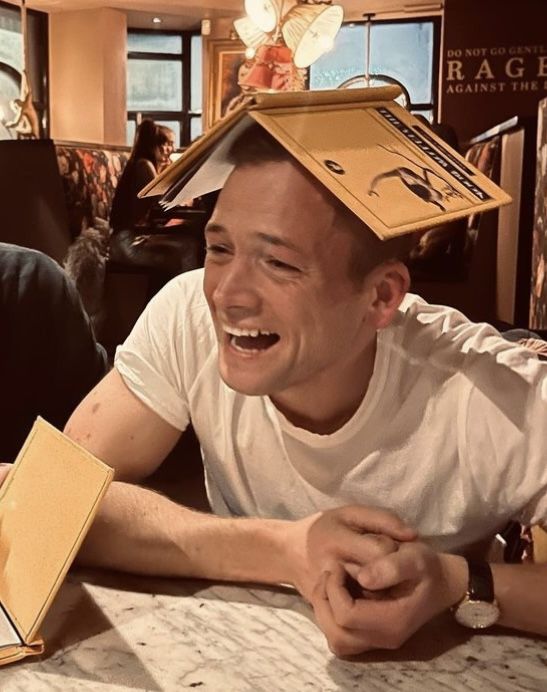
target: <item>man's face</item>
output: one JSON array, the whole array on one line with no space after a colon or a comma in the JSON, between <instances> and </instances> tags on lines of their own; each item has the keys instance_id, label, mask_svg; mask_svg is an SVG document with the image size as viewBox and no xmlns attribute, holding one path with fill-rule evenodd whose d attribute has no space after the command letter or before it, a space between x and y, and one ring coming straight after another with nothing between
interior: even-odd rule
<instances>
[{"instance_id":1,"label":"man's face","mask_svg":"<svg viewBox=\"0 0 547 692\"><path fill-rule=\"evenodd\" d=\"M336 388L341 368L359 368L362 355L376 332L366 322L366 308L371 292L357 287L347 274L353 246L350 232L333 227L336 211L325 198L324 192L289 161L243 165L232 173L220 195L215 210L206 230L207 252L204 287L218 338L220 375L232 389L251 395L269 395L290 400L291 396L312 395L319 388Z\"/></svg>"}]
</instances>

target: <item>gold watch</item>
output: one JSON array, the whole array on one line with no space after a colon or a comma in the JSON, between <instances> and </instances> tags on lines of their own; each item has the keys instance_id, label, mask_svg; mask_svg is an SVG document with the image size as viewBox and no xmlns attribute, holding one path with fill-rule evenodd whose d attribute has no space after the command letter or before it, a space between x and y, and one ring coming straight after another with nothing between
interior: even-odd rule
<instances>
[{"instance_id":1,"label":"gold watch","mask_svg":"<svg viewBox=\"0 0 547 692\"><path fill-rule=\"evenodd\" d=\"M464 597L454 608L454 615L457 622L466 627L473 629L485 629L495 624L500 616L500 610L495 598L492 572L490 566L487 562L475 562L468 560L469 577L467 593Z\"/></svg>"}]
</instances>

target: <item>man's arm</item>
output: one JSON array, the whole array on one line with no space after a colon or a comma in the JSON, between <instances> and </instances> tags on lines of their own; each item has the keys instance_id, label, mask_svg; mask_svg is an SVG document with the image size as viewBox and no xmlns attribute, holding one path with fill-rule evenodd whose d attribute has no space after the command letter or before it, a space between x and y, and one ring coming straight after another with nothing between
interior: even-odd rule
<instances>
[{"instance_id":1,"label":"man's arm","mask_svg":"<svg viewBox=\"0 0 547 692\"><path fill-rule=\"evenodd\" d=\"M306 597L310 597L318 577L327 566L341 560L359 564L397 548L395 541L412 539L416 535L392 514L379 510L364 508L343 508L322 513L294 522L271 519L243 518L220 518L183 507L152 491L122 481L139 481L154 471L176 443L181 433L144 405L127 387L117 371L113 370L83 401L67 423L65 433L116 470L116 479L105 496L97 517L82 547L78 559L81 564L106 567L132 572L165 576L188 576L212 579L294 584ZM387 535L392 538L364 537L364 532Z\"/></svg>"},{"instance_id":2,"label":"man's arm","mask_svg":"<svg viewBox=\"0 0 547 692\"><path fill-rule=\"evenodd\" d=\"M117 370L113 368L81 402L69 419L65 427L65 433L97 457L114 468L116 480L139 481L147 477L155 471L173 448L182 433L168 423L141 402L128 388Z\"/></svg>"},{"instance_id":3,"label":"man's arm","mask_svg":"<svg viewBox=\"0 0 547 692\"><path fill-rule=\"evenodd\" d=\"M547 636L547 564L528 564L491 564L492 569L496 595L501 611L500 625Z\"/></svg>"},{"instance_id":4,"label":"man's arm","mask_svg":"<svg viewBox=\"0 0 547 692\"><path fill-rule=\"evenodd\" d=\"M224 520L180 506L158 493L123 481L137 482L149 476L161 463L176 443L181 433L147 407L128 389L118 371L113 369L82 402L70 418L65 429L66 434L115 469L115 478L102 504L97 517L81 549L78 560L82 564L106 567L132 572L165 576L193 576L230 579L256 579L272 582L282 579L281 569L277 564L283 537L282 522ZM269 555L270 574L258 568L265 560L256 560L261 550Z\"/></svg>"}]
</instances>

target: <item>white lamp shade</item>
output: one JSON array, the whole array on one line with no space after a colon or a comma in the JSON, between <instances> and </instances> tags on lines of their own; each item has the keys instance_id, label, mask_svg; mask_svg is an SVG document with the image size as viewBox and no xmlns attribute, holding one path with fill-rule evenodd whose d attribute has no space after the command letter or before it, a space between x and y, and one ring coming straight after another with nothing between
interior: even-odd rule
<instances>
[{"instance_id":1,"label":"white lamp shade","mask_svg":"<svg viewBox=\"0 0 547 692\"><path fill-rule=\"evenodd\" d=\"M280 16L282 0L245 0L245 10L248 16L258 28L267 33L272 32L277 26Z\"/></svg>"},{"instance_id":2,"label":"white lamp shade","mask_svg":"<svg viewBox=\"0 0 547 692\"><path fill-rule=\"evenodd\" d=\"M296 67L301 68L308 67L324 53L331 49L336 35L340 29L343 19L343 8L339 5L320 5L296 5L287 14L282 27L282 32L286 45L293 51L293 60Z\"/></svg>"},{"instance_id":3,"label":"white lamp shade","mask_svg":"<svg viewBox=\"0 0 547 692\"><path fill-rule=\"evenodd\" d=\"M269 38L268 34L260 29L252 20L247 17L243 17L234 21L234 28L244 44L249 48L256 50L259 46L265 43Z\"/></svg>"}]
</instances>

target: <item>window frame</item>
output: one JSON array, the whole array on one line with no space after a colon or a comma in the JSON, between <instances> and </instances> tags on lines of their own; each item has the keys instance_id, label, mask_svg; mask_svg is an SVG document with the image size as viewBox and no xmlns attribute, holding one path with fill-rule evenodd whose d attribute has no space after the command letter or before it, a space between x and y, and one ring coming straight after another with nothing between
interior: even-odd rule
<instances>
[{"instance_id":1,"label":"window frame","mask_svg":"<svg viewBox=\"0 0 547 692\"><path fill-rule=\"evenodd\" d=\"M141 34L168 35L181 37L182 47L181 53L133 51L127 50L127 61L134 59L165 61L179 61L181 65L181 79L182 107L181 111L155 110L126 110L126 121L133 121L136 125L138 113L144 118L150 118L156 121L174 121L179 123L179 139L181 148L187 147L191 140L191 119L202 118L202 111L191 111L191 78L192 62L191 47L192 37L201 35L199 31L189 31L163 30L128 28L127 35L134 34Z\"/></svg>"},{"instance_id":2,"label":"window frame","mask_svg":"<svg viewBox=\"0 0 547 692\"><path fill-rule=\"evenodd\" d=\"M413 113L421 113L432 111L434 119L437 120L439 111L439 91L441 39L442 23L442 17L437 15L428 15L411 17L386 19L372 19L371 26L378 25L399 24L397 25L431 22L433 26L432 69L432 81L431 90L432 98L431 102L410 103L409 110ZM343 26L362 26L363 30L363 49L365 46L367 20L352 20L344 22ZM310 82L310 71L313 67L313 64L308 72L308 89ZM363 60L363 72L364 74L365 64Z\"/></svg>"}]
</instances>

